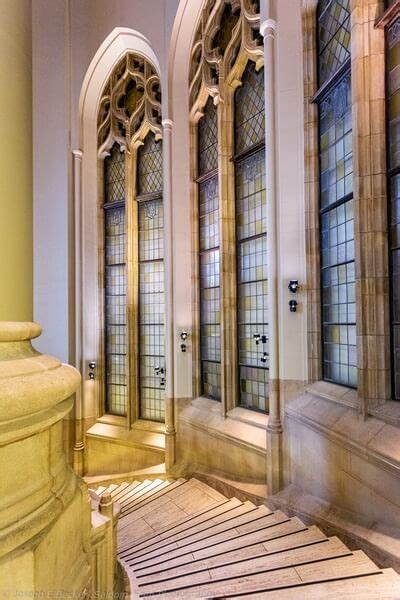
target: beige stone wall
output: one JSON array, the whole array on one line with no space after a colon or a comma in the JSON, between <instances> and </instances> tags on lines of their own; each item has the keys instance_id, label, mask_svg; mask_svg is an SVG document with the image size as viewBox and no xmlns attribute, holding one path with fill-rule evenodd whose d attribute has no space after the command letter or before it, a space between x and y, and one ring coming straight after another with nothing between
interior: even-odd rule
<instances>
[{"instance_id":1,"label":"beige stone wall","mask_svg":"<svg viewBox=\"0 0 400 600\"><path fill-rule=\"evenodd\" d=\"M0 320L32 320L33 274L32 252L33 248L32 219L32 95L31 0L6 0L2 5L2 16L0 26L0 67L2 82L0 93L0 136L2 141L0 152L0 279L2 283L0 302Z\"/></svg>"}]
</instances>

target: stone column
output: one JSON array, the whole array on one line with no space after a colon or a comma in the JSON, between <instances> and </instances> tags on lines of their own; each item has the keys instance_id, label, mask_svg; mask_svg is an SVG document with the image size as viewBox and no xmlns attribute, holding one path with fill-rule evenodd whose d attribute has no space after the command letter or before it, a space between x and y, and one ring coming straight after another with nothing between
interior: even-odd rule
<instances>
[{"instance_id":1,"label":"stone column","mask_svg":"<svg viewBox=\"0 0 400 600\"><path fill-rule=\"evenodd\" d=\"M270 377L269 388L269 416L267 430L267 476L268 494L274 494L280 490L282 482L282 432L279 377L279 353L278 270L278 243L277 176L276 103L276 81L275 72L276 68L275 43L276 21L268 19L261 24L260 31L264 39L265 104L266 136L265 142L266 170L267 225L268 229L267 242L268 265L269 307L269 373Z\"/></svg>"},{"instance_id":2,"label":"stone column","mask_svg":"<svg viewBox=\"0 0 400 600\"><path fill-rule=\"evenodd\" d=\"M390 342L389 279L387 229L386 162L385 129L385 79L384 32L374 27L380 4L377 0L351 0L351 38L352 60L351 70L352 82L354 174L355 247L356 251L356 310L358 365L358 387L362 413L366 416L368 411L391 397L390 364Z\"/></svg>"},{"instance_id":3,"label":"stone column","mask_svg":"<svg viewBox=\"0 0 400 600\"><path fill-rule=\"evenodd\" d=\"M85 372L82 357L83 331L82 307L83 269L83 258L82 247L83 231L81 219L82 212L81 208L82 192L82 159L83 155L80 150L73 151L74 218L75 226L74 253L75 275L75 346L75 364L81 373ZM73 463L75 472L82 476L84 472L84 443L83 420L83 392L81 383L75 394L75 436L73 452Z\"/></svg>"},{"instance_id":4,"label":"stone column","mask_svg":"<svg viewBox=\"0 0 400 600\"><path fill-rule=\"evenodd\" d=\"M40 355L33 347L30 340L39 336L42 330L36 323L0 322L0 498L0 590L10 598L32 597L36 594L67 593L82 597L91 589L91 534L90 511L86 484L69 468L63 448L62 420L73 407L72 396L80 383L80 375L75 369L49 356Z\"/></svg>"},{"instance_id":5,"label":"stone column","mask_svg":"<svg viewBox=\"0 0 400 600\"><path fill-rule=\"evenodd\" d=\"M165 442L165 461L167 473L176 462L176 439L175 416L175 400L174 371L175 366L174 355L175 346L174 339L175 332L174 315L174 288L173 265L173 217L172 194L172 180L171 143L173 122L169 119L164 119L162 123L163 127L163 141L164 181L163 197L165 226L164 246L165 250L165 344L166 367L165 428L166 437Z\"/></svg>"},{"instance_id":6,"label":"stone column","mask_svg":"<svg viewBox=\"0 0 400 600\"><path fill-rule=\"evenodd\" d=\"M0 278L2 285L0 300L0 320L31 320L33 315L33 263L32 258L33 244L32 221L32 31L31 0L5 0L1 5L0 34L0 70L2 78L2 84L0 88Z\"/></svg>"}]
</instances>

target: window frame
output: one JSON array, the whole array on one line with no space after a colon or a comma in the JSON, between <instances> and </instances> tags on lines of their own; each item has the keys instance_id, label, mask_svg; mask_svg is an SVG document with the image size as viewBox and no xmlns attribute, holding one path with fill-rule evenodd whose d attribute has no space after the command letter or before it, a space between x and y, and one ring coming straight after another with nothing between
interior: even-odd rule
<instances>
[{"instance_id":1,"label":"window frame","mask_svg":"<svg viewBox=\"0 0 400 600\"><path fill-rule=\"evenodd\" d=\"M127 52L117 63L103 89L98 109L98 158L97 162L98 174L98 208L99 240L98 249L99 321L100 325L99 348L101 355L98 373L99 382L98 415L97 421L128 428L141 421L149 423L156 428L164 423L141 419L140 412L139 374L139 282L138 191L137 181L139 150L143 145L147 135L154 135L156 140L162 140L161 114L160 81L154 66L149 60L137 53ZM105 248L104 189L105 158L115 143L119 144L125 155L126 267L126 311L127 385L128 389L127 412L125 416L111 414L107 409L105 382L106 357L105 334L105 308L104 287L105 281L104 252ZM121 94L129 81L130 76L143 85L143 107L126 114L126 107L114 106L112 100L113 94ZM144 84L151 78L153 83L151 87ZM130 70L125 67L129 62ZM162 198L163 190L158 195Z\"/></svg>"}]
</instances>

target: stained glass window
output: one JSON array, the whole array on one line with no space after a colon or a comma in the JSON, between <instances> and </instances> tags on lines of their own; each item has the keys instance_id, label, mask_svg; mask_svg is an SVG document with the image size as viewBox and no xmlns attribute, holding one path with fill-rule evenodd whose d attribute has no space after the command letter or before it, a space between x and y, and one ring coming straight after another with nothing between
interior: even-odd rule
<instances>
[{"instance_id":1,"label":"stained glass window","mask_svg":"<svg viewBox=\"0 0 400 600\"><path fill-rule=\"evenodd\" d=\"M199 266L200 280L199 284L200 298L200 351L202 394L219 401L221 397L220 312L220 282L219 225L219 208L218 175L214 173L218 166L218 154L217 113L210 97L207 103L203 116L199 122L198 131L199 161L199 175L203 176L199 184Z\"/></svg>"},{"instance_id":2,"label":"stained glass window","mask_svg":"<svg viewBox=\"0 0 400 600\"><path fill-rule=\"evenodd\" d=\"M391 279L392 331L393 375L393 394L396 399L400 399L400 19L396 19L386 30L386 56L387 90L388 95L387 101L388 139L389 194L390 246Z\"/></svg>"},{"instance_id":3,"label":"stained glass window","mask_svg":"<svg viewBox=\"0 0 400 600\"><path fill-rule=\"evenodd\" d=\"M153 134L149 133L138 155L138 188L140 193L137 197L139 204L139 222L138 233L139 255L139 370L140 416L144 419L156 421L165 421L165 379L164 334L164 250L163 237L164 231L163 208L161 195L162 181L162 142L155 142ZM143 194L154 194L158 191L158 198L147 199Z\"/></svg>"},{"instance_id":4,"label":"stained glass window","mask_svg":"<svg viewBox=\"0 0 400 600\"><path fill-rule=\"evenodd\" d=\"M237 319L238 341L239 391L239 404L247 408L264 411L268 410L269 355L268 332L268 300L266 199L265 178L265 155L264 74L262 69L256 72L254 63L248 63L242 79L242 85L235 94L235 140L236 152L241 156L236 162L236 230L237 254Z\"/></svg>"},{"instance_id":5,"label":"stained glass window","mask_svg":"<svg viewBox=\"0 0 400 600\"><path fill-rule=\"evenodd\" d=\"M264 143L265 131L264 92L264 70L260 69L257 73L254 62L246 67L242 80L242 84L237 91L235 95L235 147L236 153L240 153L260 142Z\"/></svg>"},{"instance_id":6,"label":"stained glass window","mask_svg":"<svg viewBox=\"0 0 400 600\"><path fill-rule=\"evenodd\" d=\"M145 137L144 145L139 148L138 157L138 194L143 194L159 192L162 190L163 183L162 174L162 141L155 141L155 135L149 134Z\"/></svg>"},{"instance_id":7,"label":"stained glass window","mask_svg":"<svg viewBox=\"0 0 400 600\"><path fill-rule=\"evenodd\" d=\"M333 78L319 101L319 138L320 196L321 266L323 375L326 380L353 387L357 387L357 370L354 243L352 122L350 71L346 69L339 78ZM349 1L340 0L335 2L326 0L319 2L318 19L320 68L319 75L320 86L337 73L350 55Z\"/></svg>"},{"instance_id":8,"label":"stained glass window","mask_svg":"<svg viewBox=\"0 0 400 600\"><path fill-rule=\"evenodd\" d=\"M126 344L126 239L125 216L125 155L120 150L119 146L115 143L110 154L105 160L105 201L104 205L105 235L105 334L106 356L106 408L108 413L125 416L127 412L127 367Z\"/></svg>"},{"instance_id":9,"label":"stained glass window","mask_svg":"<svg viewBox=\"0 0 400 600\"><path fill-rule=\"evenodd\" d=\"M214 106L212 98L210 97L207 102L204 112L204 116L200 120L198 126L198 176L204 175L218 168L218 135L217 112L216 107Z\"/></svg>"},{"instance_id":10,"label":"stained glass window","mask_svg":"<svg viewBox=\"0 0 400 600\"><path fill-rule=\"evenodd\" d=\"M318 4L318 33L319 55L319 84L321 85L333 76L338 70L350 57L350 0L321 0Z\"/></svg>"}]
</instances>

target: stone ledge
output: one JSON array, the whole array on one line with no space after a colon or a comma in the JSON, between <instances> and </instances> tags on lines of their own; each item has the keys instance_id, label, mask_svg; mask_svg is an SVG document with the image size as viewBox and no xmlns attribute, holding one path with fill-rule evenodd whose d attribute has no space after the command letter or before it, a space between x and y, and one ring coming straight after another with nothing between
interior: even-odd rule
<instances>
[{"instance_id":1,"label":"stone ledge","mask_svg":"<svg viewBox=\"0 0 400 600\"><path fill-rule=\"evenodd\" d=\"M331 382L321 380L313 383L310 385L306 386L306 391L310 394L318 397L327 399L340 404L351 407L356 409L359 405L358 395L357 390L343 386L331 383Z\"/></svg>"},{"instance_id":2,"label":"stone ledge","mask_svg":"<svg viewBox=\"0 0 400 600\"><path fill-rule=\"evenodd\" d=\"M324 435L333 442L349 450L383 469L400 478L400 454L399 429L374 417L365 420L352 408L340 405L335 402L313 394L306 393L292 402L285 409L286 417L297 421Z\"/></svg>"},{"instance_id":3,"label":"stone ledge","mask_svg":"<svg viewBox=\"0 0 400 600\"><path fill-rule=\"evenodd\" d=\"M400 528L390 527L386 523L373 522L355 513L341 509L321 499L307 493L291 483L284 490L267 498L266 505L273 509L280 509L292 516L296 515L308 524L316 524L328 535L336 535L344 541L351 548L361 548L381 567L392 567L400 573Z\"/></svg>"},{"instance_id":4,"label":"stone ledge","mask_svg":"<svg viewBox=\"0 0 400 600\"><path fill-rule=\"evenodd\" d=\"M165 446L165 435L163 434L145 430L135 429L130 430L125 427L97 422L86 433L86 437L96 439L105 440L108 442L141 448L151 449L153 451L158 451L164 454Z\"/></svg>"},{"instance_id":5,"label":"stone ledge","mask_svg":"<svg viewBox=\"0 0 400 600\"><path fill-rule=\"evenodd\" d=\"M244 421L243 416L240 420L235 415L233 419L229 413L226 419L220 413L220 405L215 401L204 398L199 398L193 401L191 405L183 409L179 416L179 421L215 437L226 440L235 445L245 448L262 455L266 455L266 436L265 427L261 428L259 424L250 423L249 420Z\"/></svg>"}]
</instances>

